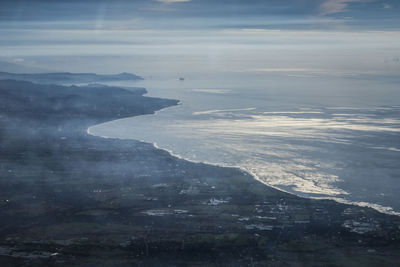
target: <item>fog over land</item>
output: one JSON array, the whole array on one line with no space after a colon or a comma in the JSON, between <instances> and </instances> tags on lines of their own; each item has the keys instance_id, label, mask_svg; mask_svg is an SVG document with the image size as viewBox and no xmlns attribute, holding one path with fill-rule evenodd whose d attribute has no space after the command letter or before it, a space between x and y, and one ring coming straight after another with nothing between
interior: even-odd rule
<instances>
[{"instance_id":1,"label":"fog over land","mask_svg":"<svg viewBox=\"0 0 400 267\"><path fill-rule=\"evenodd\" d=\"M56 1L45 0L2 0L0 4L0 266L336 266L398 266L400 262L400 200L398 193L400 186L400 2L395 0L117 0Z\"/></svg>"}]
</instances>

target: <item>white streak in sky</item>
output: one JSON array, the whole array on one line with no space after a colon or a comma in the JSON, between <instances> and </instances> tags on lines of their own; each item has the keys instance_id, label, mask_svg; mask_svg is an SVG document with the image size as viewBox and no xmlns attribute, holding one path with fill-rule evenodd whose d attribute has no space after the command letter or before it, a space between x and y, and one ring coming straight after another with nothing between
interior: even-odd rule
<instances>
[{"instance_id":1,"label":"white streak in sky","mask_svg":"<svg viewBox=\"0 0 400 267\"><path fill-rule=\"evenodd\" d=\"M185 2L189 2L192 0L157 0L158 2L167 3L174 3Z\"/></svg>"},{"instance_id":2,"label":"white streak in sky","mask_svg":"<svg viewBox=\"0 0 400 267\"><path fill-rule=\"evenodd\" d=\"M320 15L325 16L323 15L328 15L333 14L340 13L348 11L348 6L350 3L361 2L365 2L365 0L327 0L321 4L319 8L320 10Z\"/></svg>"}]
</instances>

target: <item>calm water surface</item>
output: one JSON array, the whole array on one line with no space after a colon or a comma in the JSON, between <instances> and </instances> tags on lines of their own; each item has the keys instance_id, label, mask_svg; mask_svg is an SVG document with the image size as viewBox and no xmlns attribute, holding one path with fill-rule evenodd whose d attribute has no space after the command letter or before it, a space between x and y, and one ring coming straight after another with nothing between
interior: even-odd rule
<instances>
[{"instance_id":1,"label":"calm water surface","mask_svg":"<svg viewBox=\"0 0 400 267\"><path fill-rule=\"evenodd\" d=\"M189 160L229 166L236 166L250 172L267 185L305 197L328 198L369 206L385 212L395 213L400 212L400 125L400 109L398 93L398 82L384 80L374 77L343 77L324 75L271 74L238 72L214 75L186 75L184 81L179 81L178 77L146 77L145 81L137 83L117 83L124 86L142 86L147 88L150 96L179 99L180 105L162 110L155 114L123 119L102 124L89 128L90 134L107 137L140 140L151 143Z\"/></svg>"}]
</instances>

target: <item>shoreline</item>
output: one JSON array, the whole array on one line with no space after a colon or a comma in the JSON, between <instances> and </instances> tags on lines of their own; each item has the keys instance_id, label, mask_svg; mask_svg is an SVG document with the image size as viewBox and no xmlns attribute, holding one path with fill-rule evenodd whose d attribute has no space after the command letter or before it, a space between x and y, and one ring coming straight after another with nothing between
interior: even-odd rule
<instances>
[{"instance_id":1,"label":"shoreline","mask_svg":"<svg viewBox=\"0 0 400 267\"><path fill-rule=\"evenodd\" d=\"M84 264L88 266L109 265L174 265L186 262L190 266L201 264L210 266L233 265L254 265L267 266L279 263L283 265L324 265L329 261L334 266L374 266L375 262L391 263L398 262L400 217L383 214L373 209L343 204L330 200L313 200L282 192L260 182L249 173L237 168L218 167L203 163L195 163L178 157L154 144L131 140L108 139L90 135L93 124L145 114L155 114L157 110L176 105L177 101L146 97L114 89L99 91L106 94L108 106L96 110L105 98L94 91L87 95L77 88L52 87L11 81L3 83L2 91L7 103L29 103L25 95L32 95L35 105L10 105L10 109L2 108L11 119L1 118L2 125L9 128L1 142L4 167L1 171L7 179L0 179L4 201L1 201L0 262L13 266L26 261L40 265L63 263L72 266ZM53 99L61 96L69 88L77 96L73 103L62 101L67 107L59 112ZM53 98L39 97L36 92L45 93ZM10 91L15 93L15 98L7 98ZM76 103L81 103L84 109L77 108ZM372 251L365 257L366 250ZM19 90L22 84L26 90Z\"/></svg>"},{"instance_id":2,"label":"shoreline","mask_svg":"<svg viewBox=\"0 0 400 267\"><path fill-rule=\"evenodd\" d=\"M383 214L387 215L400 216L400 212L394 211L392 207L388 207L377 204L366 202L355 202L340 198L332 196L333 197L311 197L302 196L292 192L287 191L278 187L268 184L264 181L256 174L239 166L233 166L209 162L203 161L197 161L186 158L178 154L175 154L172 150L160 147L157 143L153 142L149 142L144 140L140 140L129 138L121 138L104 136L96 135L90 132L91 128L95 127L112 122L124 120L140 116L156 115L163 110L172 107L183 104L179 99L176 105L165 107L150 114L137 115L129 117L112 120L93 125L87 128L86 133L87 134L95 137L99 137L107 139L130 140L137 141L148 144L152 145L156 149L164 151L168 153L173 157L187 161L193 163L209 165L211 166L225 168L231 168L238 169L246 175L251 176L254 180L258 181L266 186L277 190L281 192L286 193L298 197L306 199L325 200L331 200L341 204L357 206L357 207L370 208L375 210Z\"/></svg>"}]
</instances>

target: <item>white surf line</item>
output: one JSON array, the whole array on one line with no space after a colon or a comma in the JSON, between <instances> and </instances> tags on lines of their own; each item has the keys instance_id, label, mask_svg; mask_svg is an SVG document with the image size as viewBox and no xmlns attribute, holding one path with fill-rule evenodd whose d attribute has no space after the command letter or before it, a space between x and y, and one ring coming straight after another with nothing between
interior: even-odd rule
<instances>
[{"instance_id":1,"label":"white surf line","mask_svg":"<svg viewBox=\"0 0 400 267\"><path fill-rule=\"evenodd\" d=\"M306 196L299 195L294 192L290 192L278 187L269 184L254 173L240 166L231 165L225 164L220 164L204 161L199 161L188 159L183 156L176 154L171 150L161 147L156 143L143 140L136 140L141 142L153 145L154 148L165 151L174 157L198 164L204 164L218 167L227 168L233 168L238 169L245 175L250 175L256 180L269 187L288 194L294 195L301 198L310 199L319 199L332 200L338 203L357 206L362 207L368 207L373 209L379 212L390 215L395 215L400 216L400 212L393 211L393 208L367 202L354 202L341 198L327 196L321 197ZM91 129L101 125L109 123L133 118L139 116L157 115L164 108L151 114L145 114L113 120L92 126L87 129L86 134L94 136L108 139L131 140L135 140L137 139L125 138L118 138L106 136L101 136L91 133ZM221 110L224 111L234 111L253 110L256 108L248 108L244 109ZM165 107L170 108L175 106Z\"/></svg>"}]
</instances>

